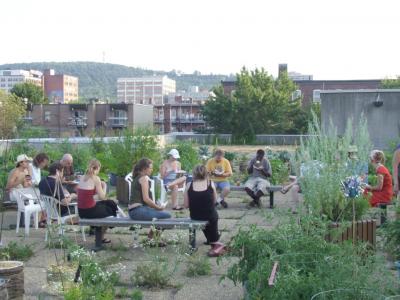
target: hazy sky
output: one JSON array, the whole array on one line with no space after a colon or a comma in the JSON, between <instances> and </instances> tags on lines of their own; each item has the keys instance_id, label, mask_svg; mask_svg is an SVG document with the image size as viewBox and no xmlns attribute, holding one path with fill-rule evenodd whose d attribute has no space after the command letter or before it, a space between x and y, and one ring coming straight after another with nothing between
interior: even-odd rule
<instances>
[{"instance_id":1,"label":"hazy sky","mask_svg":"<svg viewBox=\"0 0 400 300\"><path fill-rule=\"evenodd\" d=\"M321 0L317 1L305 0L242 0L112 0L3 0L0 5L0 64L7 63L47 61L93 61L102 62L104 53L106 62L166 71L174 69L192 73L195 69L203 73L237 73L243 65L249 68L263 67L276 76L279 63L288 63L289 70L314 75L314 79L371 79L400 75L400 0Z\"/></svg>"}]
</instances>

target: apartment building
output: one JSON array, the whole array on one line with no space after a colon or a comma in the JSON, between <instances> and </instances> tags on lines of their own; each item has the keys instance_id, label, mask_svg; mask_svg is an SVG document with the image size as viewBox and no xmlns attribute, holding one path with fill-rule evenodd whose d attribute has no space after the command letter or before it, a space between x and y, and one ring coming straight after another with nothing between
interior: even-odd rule
<instances>
[{"instance_id":1,"label":"apartment building","mask_svg":"<svg viewBox=\"0 0 400 300\"><path fill-rule=\"evenodd\" d=\"M160 105L164 103L164 97L170 93L174 93L176 90L176 82L166 76L153 76L149 77L123 78L118 78L117 83L117 101L120 102L138 104L143 104Z\"/></svg>"},{"instance_id":2,"label":"apartment building","mask_svg":"<svg viewBox=\"0 0 400 300\"><path fill-rule=\"evenodd\" d=\"M211 93L207 91L198 92L198 89L190 89L192 92L184 92L172 93L164 98L164 104L154 106L154 126L160 133L179 132L191 132L195 129L199 129L205 126L205 122L201 113L201 109L204 104L210 97Z\"/></svg>"},{"instance_id":3,"label":"apartment building","mask_svg":"<svg viewBox=\"0 0 400 300\"><path fill-rule=\"evenodd\" d=\"M30 118L25 120L33 126L39 126L43 127L49 131L49 137L88 136L95 131L99 131L108 136L118 135L121 130L138 126L153 126L153 106L147 105L139 105L122 103L108 104L60 104L49 104L33 105L30 112Z\"/></svg>"},{"instance_id":4,"label":"apartment building","mask_svg":"<svg viewBox=\"0 0 400 300\"><path fill-rule=\"evenodd\" d=\"M44 95L48 98L50 103L67 103L71 102L78 101L79 93L79 81L78 77L62 74L55 74L54 69L44 70L43 80L44 84Z\"/></svg>"},{"instance_id":5,"label":"apartment building","mask_svg":"<svg viewBox=\"0 0 400 300\"><path fill-rule=\"evenodd\" d=\"M0 70L0 89L8 93L15 85L20 83L29 82L41 87L43 86L42 81L42 72L34 70Z\"/></svg>"}]
</instances>

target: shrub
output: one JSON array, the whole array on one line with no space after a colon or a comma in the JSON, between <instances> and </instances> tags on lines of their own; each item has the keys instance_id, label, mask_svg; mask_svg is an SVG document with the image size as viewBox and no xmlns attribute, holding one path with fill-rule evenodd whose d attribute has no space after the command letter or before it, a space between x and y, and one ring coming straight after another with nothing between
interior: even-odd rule
<instances>
[{"instance_id":1,"label":"shrub","mask_svg":"<svg viewBox=\"0 0 400 300\"><path fill-rule=\"evenodd\" d=\"M399 260L400 258L400 219L398 219L398 220L390 222L384 227L383 232L384 242L386 251L392 256L394 260Z\"/></svg>"},{"instance_id":2,"label":"shrub","mask_svg":"<svg viewBox=\"0 0 400 300\"><path fill-rule=\"evenodd\" d=\"M189 255L187 258L186 268L186 272L185 272L187 276L192 277L204 275L209 275L211 272L211 265L209 259L205 256L200 255L196 254L192 254L194 255Z\"/></svg>"},{"instance_id":3,"label":"shrub","mask_svg":"<svg viewBox=\"0 0 400 300\"><path fill-rule=\"evenodd\" d=\"M11 241L6 247L0 249L0 259L3 260L15 260L26 261L30 259L33 255L34 253L31 245L25 244L27 245L21 245L16 242Z\"/></svg>"},{"instance_id":4,"label":"shrub","mask_svg":"<svg viewBox=\"0 0 400 300\"><path fill-rule=\"evenodd\" d=\"M131 299L132 300L142 300L143 298L143 294L141 290L137 289L133 289L133 290L130 297Z\"/></svg>"},{"instance_id":5,"label":"shrub","mask_svg":"<svg viewBox=\"0 0 400 300\"><path fill-rule=\"evenodd\" d=\"M136 269L135 273L131 276L131 280L134 285L139 286L149 287L162 288L169 286L170 284L171 273L168 267L168 261L159 258L151 262L139 264Z\"/></svg>"}]
</instances>

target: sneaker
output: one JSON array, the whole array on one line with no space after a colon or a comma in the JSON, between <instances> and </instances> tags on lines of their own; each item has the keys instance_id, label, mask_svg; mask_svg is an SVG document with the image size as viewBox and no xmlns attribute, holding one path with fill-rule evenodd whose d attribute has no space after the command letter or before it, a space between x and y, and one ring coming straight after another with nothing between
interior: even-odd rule
<instances>
[{"instance_id":1,"label":"sneaker","mask_svg":"<svg viewBox=\"0 0 400 300\"><path fill-rule=\"evenodd\" d=\"M252 201L249 203L248 202L247 208L250 208L248 209L256 207L256 204L254 200Z\"/></svg>"},{"instance_id":2,"label":"sneaker","mask_svg":"<svg viewBox=\"0 0 400 300\"><path fill-rule=\"evenodd\" d=\"M220 202L221 204L224 208L228 208L228 205L226 201L224 200L223 200Z\"/></svg>"}]
</instances>

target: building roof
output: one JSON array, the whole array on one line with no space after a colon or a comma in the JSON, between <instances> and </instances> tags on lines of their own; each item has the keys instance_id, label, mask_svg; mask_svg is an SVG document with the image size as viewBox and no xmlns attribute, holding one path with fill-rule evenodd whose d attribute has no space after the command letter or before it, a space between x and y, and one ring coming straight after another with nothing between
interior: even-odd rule
<instances>
[{"instance_id":1,"label":"building roof","mask_svg":"<svg viewBox=\"0 0 400 300\"><path fill-rule=\"evenodd\" d=\"M320 93L323 94L334 94L343 93L341 94L347 93L345 94L352 93L384 93L395 92L400 93L400 89L352 89L344 90L340 89L336 89L334 90L321 90Z\"/></svg>"}]
</instances>

